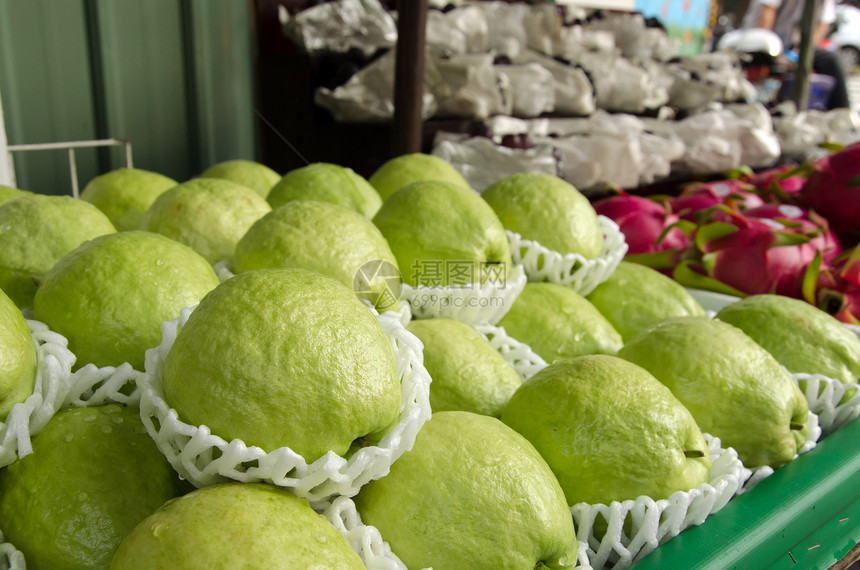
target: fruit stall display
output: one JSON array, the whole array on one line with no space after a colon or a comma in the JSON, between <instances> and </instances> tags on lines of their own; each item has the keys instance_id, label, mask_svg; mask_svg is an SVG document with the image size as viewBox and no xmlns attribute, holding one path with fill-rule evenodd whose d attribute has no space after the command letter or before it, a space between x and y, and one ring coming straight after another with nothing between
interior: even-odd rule
<instances>
[{"instance_id":1,"label":"fruit stall display","mask_svg":"<svg viewBox=\"0 0 860 570\"><path fill-rule=\"evenodd\" d=\"M279 175L251 161L229 161L181 183L141 169L119 169L93 179L77 200L0 188L0 568L198 568L202 567L475 568L779 567L787 557L807 567L826 568L860 541L857 507L860 351L852 295L858 279L854 206L858 147L847 147L814 164L756 174L739 171L730 179L662 197L618 196L593 204L569 183L550 174L516 173L476 193L455 169L437 157L415 153L392 159L367 179L339 165L316 163Z\"/></svg>"}]
</instances>

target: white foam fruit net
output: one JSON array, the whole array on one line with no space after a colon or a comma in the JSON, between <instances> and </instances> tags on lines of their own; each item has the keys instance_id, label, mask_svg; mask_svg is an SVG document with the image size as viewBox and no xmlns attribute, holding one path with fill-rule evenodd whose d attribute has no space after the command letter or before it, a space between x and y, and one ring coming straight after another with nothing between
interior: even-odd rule
<instances>
[{"instance_id":1,"label":"white foam fruit net","mask_svg":"<svg viewBox=\"0 0 860 570\"><path fill-rule=\"evenodd\" d=\"M71 406L77 407L118 403L136 407L139 397L135 384L139 372L126 363L118 367L97 367L91 363L74 372L71 371L76 359L73 353L67 349L68 343L66 338L48 328L44 323L27 318L27 323L36 346L37 364L33 393L23 402L14 405L7 416L5 423L0 423L0 467L7 465L19 458L32 453L31 437L37 434L59 410Z\"/></svg>"},{"instance_id":2,"label":"white foam fruit net","mask_svg":"<svg viewBox=\"0 0 860 570\"><path fill-rule=\"evenodd\" d=\"M398 302L398 306L397 310L393 310L387 311L396 317L403 327L407 327L411 320L412 316L411 308L408 302L402 300Z\"/></svg>"},{"instance_id":3,"label":"white foam fruit net","mask_svg":"<svg viewBox=\"0 0 860 570\"><path fill-rule=\"evenodd\" d=\"M239 439L228 442L214 434L205 425L195 426L183 422L176 411L165 402L161 385L161 377L164 361L174 342L179 328L186 322L193 308L183 310L179 318L162 323L162 344L146 352L145 373L139 377L141 418L149 434L174 468L182 477L199 487L227 480L246 482L263 481L287 488L313 503L338 495L354 496L363 484L386 475L394 461L411 448L420 429L430 416L429 393L430 377L423 365L423 344L402 326L395 311L376 316L394 348L401 385L401 410L399 422L374 446L362 447L347 460L331 451L310 464L287 446L268 452L258 447L248 446Z\"/></svg>"},{"instance_id":4,"label":"white foam fruit net","mask_svg":"<svg viewBox=\"0 0 860 570\"><path fill-rule=\"evenodd\" d=\"M524 239L520 234L507 230L512 258L514 264L523 266L529 281L536 282L549 282L570 287L583 296L590 294L597 286L609 278L623 259L628 249L624 235L614 221L601 215L597 218L604 236L604 249L601 255L594 259L589 259L578 253L563 254L545 247L536 241Z\"/></svg>"},{"instance_id":5,"label":"white foam fruit net","mask_svg":"<svg viewBox=\"0 0 860 570\"><path fill-rule=\"evenodd\" d=\"M723 449L719 438L704 434L708 444L712 465L710 481L686 492L678 491L667 499L655 500L646 496L622 502L613 501L610 505L581 503L570 507L577 530L578 540L586 545L588 562L596 570L607 568L622 569L627 568L670 539L689 527L700 524L711 514L720 511L736 493L742 484L743 466L733 448ZM607 532L601 537L595 536L595 520L605 519Z\"/></svg>"},{"instance_id":6,"label":"white foam fruit net","mask_svg":"<svg viewBox=\"0 0 860 570\"><path fill-rule=\"evenodd\" d=\"M792 373L792 375L804 394L808 402L810 411L815 413L818 417L818 422L822 435L826 436L842 427L852 420L860 416L860 383L843 383L838 380L819 374ZM850 398L845 397L853 391Z\"/></svg>"},{"instance_id":7,"label":"white foam fruit net","mask_svg":"<svg viewBox=\"0 0 860 570\"><path fill-rule=\"evenodd\" d=\"M528 281L522 266L513 264L504 279L488 281L484 284L476 283L454 286L413 286L403 283L401 290L401 299L409 303L413 317L418 319L433 318L447 318L457 320L470 325L489 324L497 324L507 312Z\"/></svg>"},{"instance_id":8,"label":"white foam fruit net","mask_svg":"<svg viewBox=\"0 0 860 570\"><path fill-rule=\"evenodd\" d=\"M6 542L1 531L0 534L0 570L25 570L26 566L23 554L14 547L11 543Z\"/></svg>"},{"instance_id":9,"label":"white foam fruit net","mask_svg":"<svg viewBox=\"0 0 860 570\"><path fill-rule=\"evenodd\" d=\"M503 327L488 325L478 325L474 327L518 374L523 382L548 365L548 364L527 345L509 336Z\"/></svg>"},{"instance_id":10,"label":"white foam fruit net","mask_svg":"<svg viewBox=\"0 0 860 570\"><path fill-rule=\"evenodd\" d=\"M232 270L229 261L223 260L213 265L213 270L221 283L235 276L235 274Z\"/></svg>"},{"instance_id":11,"label":"white foam fruit net","mask_svg":"<svg viewBox=\"0 0 860 570\"><path fill-rule=\"evenodd\" d=\"M404 563L392 552L388 543L384 541L378 529L372 526L363 524L353 501L349 497L341 496L328 503L320 505L323 514L327 519L349 543L361 558L368 570L408 570Z\"/></svg>"},{"instance_id":12,"label":"white foam fruit net","mask_svg":"<svg viewBox=\"0 0 860 570\"><path fill-rule=\"evenodd\" d=\"M67 349L68 342L63 336L49 330L45 324L28 318L26 322L30 330L36 350L37 364L32 394L23 402L15 404L8 414L4 423L0 423L0 468L10 464L18 458L32 453L30 437L39 432L50 419L65 403L68 394L69 378L76 357Z\"/></svg>"}]
</instances>

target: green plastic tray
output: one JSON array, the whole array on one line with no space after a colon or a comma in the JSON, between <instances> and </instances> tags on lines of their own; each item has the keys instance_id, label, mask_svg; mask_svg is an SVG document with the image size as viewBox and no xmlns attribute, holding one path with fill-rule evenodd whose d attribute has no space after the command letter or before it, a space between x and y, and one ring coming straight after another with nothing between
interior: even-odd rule
<instances>
[{"instance_id":1,"label":"green plastic tray","mask_svg":"<svg viewBox=\"0 0 860 570\"><path fill-rule=\"evenodd\" d=\"M660 569L706 569L710 570L784 568L807 569L826 569L845 556L860 540L860 417L824 439L812 450L786 465L748 492L730 501L724 509L708 518L702 525L689 529L658 548L634 566L635 570Z\"/></svg>"}]
</instances>

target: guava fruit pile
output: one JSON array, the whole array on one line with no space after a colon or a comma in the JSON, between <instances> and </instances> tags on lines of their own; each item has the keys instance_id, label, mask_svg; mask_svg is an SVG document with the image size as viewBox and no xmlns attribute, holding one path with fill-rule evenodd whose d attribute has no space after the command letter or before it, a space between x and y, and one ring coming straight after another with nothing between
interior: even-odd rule
<instances>
[{"instance_id":1,"label":"guava fruit pile","mask_svg":"<svg viewBox=\"0 0 860 570\"><path fill-rule=\"evenodd\" d=\"M95 178L77 201L7 191L0 210L0 357L0 567L25 568L523 568L626 567L672 535L665 529L645 546L590 558L599 542L646 531L630 515L581 517L592 506L665 499L723 481L727 499L742 485L741 468L779 469L816 439L815 415L792 373L823 374L840 386L841 405L859 408L860 340L829 314L772 288L805 287L786 273L711 319L686 287L654 268L709 266L713 280L722 275L720 251L770 250L780 238L822 252L820 275L854 282L854 255L840 257L818 216L798 217L789 224L740 183L729 193L750 208L712 207L720 193L712 188L690 190L681 209L626 195L596 210L574 187L551 175L517 174L478 194L446 162L428 155L407 155L390 161L368 180L345 167L319 163L281 175L251 161L227 161L182 184L147 171L122 169ZM521 243L513 235L543 247L541 263L601 268L607 276L585 295L573 285L527 277L514 288ZM638 263L609 261L602 211L617 220ZM484 299L463 322L458 307L441 307L437 318L414 318L411 303L449 303ZM707 222L690 219L691 203L707 204ZM687 255L697 238L714 263ZM796 350L798 321L810 332ZM654 237L643 248L631 228ZM452 290L478 292L472 297L445 296Z\"/></svg>"},{"instance_id":2,"label":"guava fruit pile","mask_svg":"<svg viewBox=\"0 0 860 570\"><path fill-rule=\"evenodd\" d=\"M635 196L623 194L599 200L595 205L596 210L618 222L629 244L629 259L655 268L689 286L739 296L772 293L806 300L847 323L860 324L860 281L856 251L860 237L860 145L855 143L813 162L797 166L782 166L757 173L735 171L725 180L690 184L680 189L677 196Z\"/></svg>"}]
</instances>

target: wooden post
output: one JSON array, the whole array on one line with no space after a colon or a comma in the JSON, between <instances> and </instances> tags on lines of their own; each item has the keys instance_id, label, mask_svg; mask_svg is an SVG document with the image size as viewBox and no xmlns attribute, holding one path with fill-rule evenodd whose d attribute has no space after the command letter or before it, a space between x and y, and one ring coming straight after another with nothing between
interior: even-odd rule
<instances>
[{"instance_id":1,"label":"wooden post","mask_svg":"<svg viewBox=\"0 0 860 570\"><path fill-rule=\"evenodd\" d=\"M801 39L798 51L799 56L795 73L792 97L796 104L798 111L805 111L808 105L810 90L810 76L812 72L813 55L815 47L815 32L818 26L820 13L819 8L820 0L806 0L804 4L803 13L800 24Z\"/></svg>"},{"instance_id":2,"label":"wooden post","mask_svg":"<svg viewBox=\"0 0 860 570\"><path fill-rule=\"evenodd\" d=\"M395 82L392 151L394 156L422 151L422 112L424 85L426 18L427 20L428 0L397 0L398 16L398 36L395 69Z\"/></svg>"}]
</instances>

